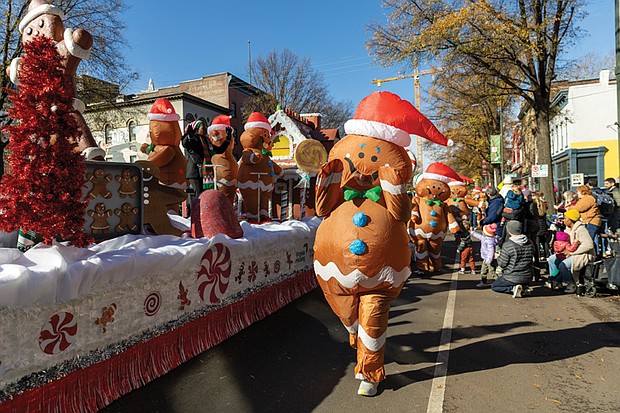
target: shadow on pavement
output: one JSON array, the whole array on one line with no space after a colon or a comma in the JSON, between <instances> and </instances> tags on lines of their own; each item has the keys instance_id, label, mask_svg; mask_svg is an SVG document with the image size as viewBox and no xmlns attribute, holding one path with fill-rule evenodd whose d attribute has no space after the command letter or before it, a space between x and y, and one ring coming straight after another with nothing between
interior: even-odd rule
<instances>
[{"instance_id":1,"label":"shadow on pavement","mask_svg":"<svg viewBox=\"0 0 620 413\"><path fill-rule=\"evenodd\" d=\"M502 333L518 327L533 325L527 322L502 325L456 328L452 330L452 347L449 354L448 376L499 368L515 364L545 363L579 356L606 347L620 347L620 322L594 323L582 327L551 331L541 331L503 336L473 343L458 347L458 340L465 338L480 337L484 335ZM392 360L401 364L436 363L438 353L434 351L401 351L402 346L413 346L418 349L436 347L442 331L429 332L415 333L390 337L386 353L386 362ZM384 388L395 390L410 384L434 378L435 365L387 377Z\"/></svg>"}]
</instances>

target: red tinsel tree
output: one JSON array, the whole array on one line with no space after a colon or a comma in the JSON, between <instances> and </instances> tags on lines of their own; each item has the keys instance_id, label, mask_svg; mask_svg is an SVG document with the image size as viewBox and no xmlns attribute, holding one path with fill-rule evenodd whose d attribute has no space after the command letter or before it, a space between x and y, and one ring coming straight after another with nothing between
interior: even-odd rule
<instances>
[{"instance_id":1,"label":"red tinsel tree","mask_svg":"<svg viewBox=\"0 0 620 413\"><path fill-rule=\"evenodd\" d=\"M72 114L74 91L73 83L64 73L62 59L51 39L40 36L24 44L24 51L19 70L19 91L11 93L12 106L8 112L15 124L4 129L10 133L10 174L3 176L0 186L0 229L10 232L20 228L34 231L40 234L46 244L51 244L53 239L68 240L75 246L86 247L92 238L83 232L87 203L81 190L85 183L85 168L84 159L77 149L78 127Z\"/></svg>"}]
</instances>

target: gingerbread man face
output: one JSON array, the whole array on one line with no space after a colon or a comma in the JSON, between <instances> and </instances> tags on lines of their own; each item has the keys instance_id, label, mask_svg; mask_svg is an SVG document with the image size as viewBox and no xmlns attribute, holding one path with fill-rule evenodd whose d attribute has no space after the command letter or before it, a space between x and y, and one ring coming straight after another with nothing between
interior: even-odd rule
<instances>
[{"instance_id":1,"label":"gingerbread man face","mask_svg":"<svg viewBox=\"0 0 620 413\"><path fill-rule=\"evenodd\" d=\"M337 143L330 153L329 160L340 159L344 167L342 175L342 181L344 185L360 191L380 184L379 179L379 169L384 166L403 171L408 181L412 177L412 164L404 148L395 144L380 139L359 135L349 135Z\"/></svg>"},{"instance_id":2,"label":"gingerbread man face","mask_svg":"<svg viewBox=\"0 0 620 413\"><path fill-rule=\"evenodd\" d=\"M243 132L240 138L241 143L244 149L253 149L262 150L260 149L270 150L273 144L272 143L270 132L263 128L257 128L251 128Z\"/></svg>"},{"instance_id":3,"label":"gingerbread man face","mask_svg":"<svg viewBox=\"0 0 620 413\"><path fill-rule=\"evenodd\" d=\"M168 145L179 146L181 141L182 134L178 122L158 121L151 120L149 124L149 129L151 140L154 145Z\"/></svg>"},{"instance_id":4,"label":"gingerbread man face","mask_svg":"<svg viewBox=\"0 0 620 413\"><path fill-rule=\"evenodd\" d=\"M454 186L450 186L451 196L457 198L462 198L466 196L468 191L466 186L464 185L452 185Z\"/></svg>"},{"instance_id":5,"label":"gingerbread man face","mask_svg":"<svg viewBox=\"0 0 620 413\"><path fill-rule=\"evenodd\" d=\"M219 147L225 142L226 138L226 130L212 130L209 134L209 138L213 145ZM203 126L202 124L201 127Z\"/></svg>"},{"instance_id":6,"label":"gingerbread man face","mask_svg":"<svg viewBox=\"0 0 620 413\"><path fill-rule=\"evenodd\" d=\"M50 38L57 42L63 40L64 26L60 17L52 14L42 14L27 25L23 31L23 42L29 42L37 36L42 36Z\"/></svg>"},{"instance_id":7,"label":"gingerbread man face","mask_svg":"<svg viewBox=\"0 0 620 413\"><path fill-rule=\"evenodd\" d=\"M440 200L443 202L449 198L451 194L450 188L448 184L441 181L427 178L422 178L416 185L415 190L417 195L422 198L426 198L432 200Z\"/></svg>"}]
</instances>

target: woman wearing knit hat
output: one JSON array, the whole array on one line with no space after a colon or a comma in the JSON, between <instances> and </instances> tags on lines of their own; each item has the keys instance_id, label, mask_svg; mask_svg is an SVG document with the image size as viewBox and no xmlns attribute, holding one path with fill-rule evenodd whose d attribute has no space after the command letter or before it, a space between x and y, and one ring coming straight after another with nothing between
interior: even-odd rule
<instances>
[{"instance_id":1,"label":"woman wearing knit hat","mask_svg":"<svg viewBox=\"0 0 620 413\"><path fill-rule=\"evenodd\" d=\"M549 274L558 274L559 280L568 284L564 291L567 293L575 293L579 275L579 271L596 258L594 243L591 237L581 219L581 215L576 209L572 209L565 212L563 221L569 235L571 244L578 243L578 247L563 260L559 259L555 253L548 258Z\"/></svg>"}]
</instances>

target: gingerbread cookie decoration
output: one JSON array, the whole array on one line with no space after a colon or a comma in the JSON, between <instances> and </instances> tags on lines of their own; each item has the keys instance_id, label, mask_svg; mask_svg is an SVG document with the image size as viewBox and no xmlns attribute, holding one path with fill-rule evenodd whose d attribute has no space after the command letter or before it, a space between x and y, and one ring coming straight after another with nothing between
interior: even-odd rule
<instances>
[{"instance_id":1,"label":"gingerbread cookie decoration","mask_svg":"<svg viewBox=\"0 0 620 413\"><path fill-rule=\"evenodd\" d=\"M130 203L123 203L120 208L114 209L114 213L120 220L119 224L115 225L115 231L118 233L124 233L128 232L133 233L139 233L139 228L134 219L138 216L139 210L137 207L133 207Z\"/></svg>"},{"instance_id":2,"label":"gingerbread cookie decoration","mask_svg":"<svg viewBox=\"0 0 620 413\"><path fill-rule=\"evenodd\" d=\"M307 174L314 174L318 173L322 165L326 163L327 159L327 152L324 146L319 141L312 139L308 139L301 142L295 149L294 158L296 164L301 171Z\"/></svg>"},{"instance_id":3,"label":"gingerbread cookie decoration","mask_svg":"<svg viewBox=\"0 0 620 413\"><path fill-rule=\"evenodd\" d=\"M112 192L107 189L107 184L112 181L112 177L110 174L106 174L105 170L102 168L97 168L91 173L87 173L86 176L87 180L92 183L92 189L88 194L88 198L95 199L99 196L103 197L105 199L110 199L112 196Z\"/></svg>"},{"instance_id":4,"label":"gingerbread cookie decoration","mask_svg":"<svg viewBox=\"0 0 620 413\"><path fill-rule=\"evenodd\" d=\"M453 208L453 212L459 224L463 222L469 222L470 209L465 199L465 198L468 193L467 182L472 180L459 174L459 179L451 179L448 184L450 188L450 196L446 202L449 206Z\"/></svg>"},{"instance_id":5,"label":"gingerbread cookie decoration","mask_svg":"<svg viewBox=\"0 0 620 413\"><path fill-rule=\"evenodd\" d=\"M376 92L365 98L358 106L353 119L346 122L345 129L348 135L339 141L330 152L329 161L321 167L317 177L316 196L316 213L324 218L317 231L314 247L315 256L314 267L318 282L330 306L350 333L350 345L357 350L356 378L363 380L362 386L374 386L385 378L383 358L390 302L397 297L411 271L409 267L411 256L406 228L411 212L411 202L405 186L412 179L412 163L405 149L411 143L410 134L416 134L442 142L449 143L433 126L425 132L420 127L431 123L408 102L389 92Z\"/></svg>"},{"instance_id":6,"label":"gingerbread cookie decoration","mask_svg":"<svg viewBox=\"0 0 620 413\"><path fill-rule=\"evenodd\" d=\"M120 199L127 197L134 198L137 192L136 183L140 180L136 174L133 174L130 168L123 168L120 175L115 176L115 180L120 184L118 191Z\"/></svg>"},{"instance_id":7,"label":"gingerbread cookie decoration","mask_svg":"<svg viewBox=\"0 0 620 413\"><path fill-rule=\"evenodd\" d=\"M410 230L413 230L414 237L416 266L419 271L439 271L443 266L441 258L441 248L448 230L453 233L459 232L459 224L454 213L454 208L445 203L450 198L451 194L449 185L450 179L460 179L459 175L446 165L438 161L429 166L425 172L420 176L415 188L416 195L413 199L413 209Z\"/></svg>"},{"instance_id":8,"label":"gingerbread cookie decoration","mask_svg":"<svg viewBox=\"0 0 620 413\"><path fill-rule=\"evenodd\" d=\"M238 170L238 186L243 200L241 209L242 213L248 220L260 222L270 218L268 210L272 192L277 178L282 175L282 170L270 157L273 144L271 137L271 126L265 116L255 111L249 117L244 127L244 131L240 138L241 143L244 148Z\"/></svg>"},{"instance_id":9,"label":"gingerbread cookie decoration","mask_svg":"<svg viewBox=\"0 0 620 413\"><path fill-rule=\"evenodd\" d=\"M113 303L108 307L102 307L102 313L101 317L100 317L95 320L95 324L101 326L103 334L107 332L107 324L115 321L114 315L116 311L117 307L115 303Z\"/></svg>"},{"instance_id":10,"label":"gingerbread cookie decoration","mask_svg":"<svg viewBox=\"0 0 620 413\"><path fill-rule=\"evenodd\" d=\"M62 59L64 76L71 80L75 90L75 77L77 69L81 61L89 58L93 42L92 35L83 29L72 29L64 27L64 14L61 9L43 0L32 0L28 7L28 11L20 23L18 28L22 36L22 42L27 43L37 36L44 36L53 40ZM74 109L73 116L77 122L80 133L78 144L78 149L88 160L105 160L105 151L99 148L88 127L82 114L85 109L85 104L78 99L74 99ZM19 87L18 75L20 62L20 58L15 58L7 68L7 74L15 85Z\"/></svg>"},{"instance_id":11,"label":"gingerbread cookie decoration","mask_svg":"<svg viewBox=\"0 0 620 413\"><path fill-rule=\"evenodd\" d=\"M226 115L217 115L207 129L208 136L213 152L211 158L211 162L213 170L213 179L215 183L214 188L221 192L234 204L236 200L238 165L232 153L233 146L232 139L232 128L230 125L230 116Z\"/></svg>"},{"instance_id":12,"label":"gingerbread cookie decoration","mask_svg":"<svg viewBox=\"0 0 620 413\"><path fill-rule=\"evenodd\" d=\"M90 226L91 228L91 232L93 235L98 234L104 234L110 232L110 226L108 220L112 215L112 211L106 208L105 203L97 203L94 210L88 210L87 214L94 219Z\"/></svg>"}]
</instances>

